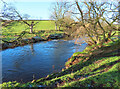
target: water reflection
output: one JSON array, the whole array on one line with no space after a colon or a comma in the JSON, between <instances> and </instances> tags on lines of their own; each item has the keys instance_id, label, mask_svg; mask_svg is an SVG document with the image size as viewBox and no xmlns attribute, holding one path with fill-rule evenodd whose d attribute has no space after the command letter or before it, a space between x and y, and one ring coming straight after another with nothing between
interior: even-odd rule
<instances>
[{"instance_id":1,"label":"water reflection","mask_svg":"<svg viewBox=\"0 0 120 89\"><path fill-rule=\"evenodd\" d=\"M34 55L34 51L33 44L34 43L30 44L30 48L32 53L32 55Z\"/></svg>"},{"instance_id":2,"label":"water reflection","mask_svg":"<svg viewBox=\"0 0 120 89\"><path fill-rule=\"evenodd\" d=\"M59 71L63 68L65 63L70 56L76 51L77 48L77 51L82 51L86 46L86 44L82 44L81 46L76 44L74 44L74 40L67 41L61 40L54 40L52 41L36 43L28 45L21 47L17 47L13 49L9 49L2 51L2 68L3 70L2 75L4 78L3 77L3 82L8 81L17 80L15 81L20 81L22 80L24 82L31 81L33 78L33 74L37 80L39 78L41 77L44 77L53 72L55 72Z\"/></svg>"}]
</instances>

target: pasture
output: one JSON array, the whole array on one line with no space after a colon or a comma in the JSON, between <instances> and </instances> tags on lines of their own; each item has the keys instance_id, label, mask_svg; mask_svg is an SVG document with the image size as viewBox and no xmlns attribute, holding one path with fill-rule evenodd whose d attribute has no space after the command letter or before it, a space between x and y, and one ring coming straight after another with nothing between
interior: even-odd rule
<instances>
[{"instance_id":1,"label":"pasture","mask_svg":"<svg viewBox=\"0 0 120 89\"><path fill-rule=\"evenodd\" d=\"M2 26L2 34L1 38L4 40L8 41L16 39L20 34L20 33L24 31L29 32L30 29L28 25L24 23L22 22L24 21L12 21L12 22L6 25L7 26ZM35 20L34 23L38 22L34 27L33 29L35 33L33 34L28 34L28 33L23 36L23 38L29 38L37 35L36 34L38 35L36 36L45 36L50 34L61 33L60 31L54 31L55 29L55 22L52 20ZM30 23L34 20L27 20L28 23ZM39 32L42 30L46 31L42 33Z\"/></svg>"}]
</instances>

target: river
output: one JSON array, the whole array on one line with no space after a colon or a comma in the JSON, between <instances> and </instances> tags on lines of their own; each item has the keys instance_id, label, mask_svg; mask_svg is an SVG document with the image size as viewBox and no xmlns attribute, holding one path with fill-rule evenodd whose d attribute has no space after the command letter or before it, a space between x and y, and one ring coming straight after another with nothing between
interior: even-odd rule
<instances>
[{"instance_id":1,"label":"river","mask_svg":"<svg viewBox=\"0 0 120 89\"><path fill-rule=\"evenodd\" d=\"M21 46L11 49L7 49L2 51L2 81L5 82L12 81L25 82L32 81L34 79L38 79L42 77L46 77L47 75L52 73L61 71L62 68L64 68L65 63L69 57L71 57L73 53L79 51L83 51L87 45L86 43L81 44L83 45L74 44L75 40L66 40L68 41L62 40L53 40L51 41L47 41L31 44L23 46Z\"/></svg>"}]
</instances>

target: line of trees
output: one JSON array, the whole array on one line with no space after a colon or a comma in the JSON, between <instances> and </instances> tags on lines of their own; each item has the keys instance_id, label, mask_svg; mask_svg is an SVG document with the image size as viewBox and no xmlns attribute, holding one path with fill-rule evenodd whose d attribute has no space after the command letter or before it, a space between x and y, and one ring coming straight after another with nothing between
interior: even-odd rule
<instances>
[{"instance_id":1,"label":"line of trees","mask_svg":"<svg viewBox=\"0 0 120 89\"><path fill-rule=\"evenodd\" d=\"M56 2L55 6L53 8L53 12L51 16L56 22L59 26L68 27L64 25L67 24L67 21L65 21L65 18L67 18L67 14L72 14L70 15L75 17L74 18L78 20L77 25L78 23L81 29L79 35L83 35L83 34L88 36L93 44L101 44L102 47L103 43L108 41L109 40L113 40L110 38L116 34L115 30L119 30L118 29L114 24L115 23L119 23L119 10L120 6L118 1L117 0L113 2L112 1L110 2L97 1L91 0L88 2L84 1L82 2L78 2L80 1L76 0L73 2L68 2L64 0L63 2L63 0L60 2ZM75 25L76 21L71 22L71 20L69 19L69 25L67 25L72 27L72 23L73 24ZM70 17L69 17L68 18L72 18ZM76 35L78 35L77 33Z\"/></svg>"}]
</instances>

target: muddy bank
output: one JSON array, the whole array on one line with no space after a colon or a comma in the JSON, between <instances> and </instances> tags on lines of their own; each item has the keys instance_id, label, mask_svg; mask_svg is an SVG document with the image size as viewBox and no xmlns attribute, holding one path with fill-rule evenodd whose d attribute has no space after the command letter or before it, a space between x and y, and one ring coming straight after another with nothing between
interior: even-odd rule
<instances>
[{"instance_id":1,"label":"muddy bank","mask_svg":"<svg viewBox=\"0 0 120 89\"><path fill-rule=\"evenodd\" d=\"M5 49L12 48L20 46L22 46L32 43L34 43L42 41L49 41L55 39L61 39L67 37L68 37L68 35L64 33L65 34L52 34L45 38L44 38L37 36L27 39L22 39L17 41L6 43L8 42L0 44L0 47L3 47L0 49L4 50Z\"/></svg>"},{"instance_id":2,"label":"muddy bank","mask_svg":"<svg viewBox=\"0 0 120 89\"><path fill-rule=\"evenodd\" d=\"M77 52L73 54L69 59L68 57L68 61L65 63L65 69L69 68L71 66L76 64L80 62L86 62L87 60L91 60L92 62L92 59L97 58L103 57L116 56L120 56L120 45L117 44L120 44L116 42L115 45L116 46L107 46L103 45L103 47L96 48L95 46L90 48L89 46L86 48L88 49L86 49L82 52ZM111 55L109 54L112 53Z\"/></svg>"}]
</instances>

